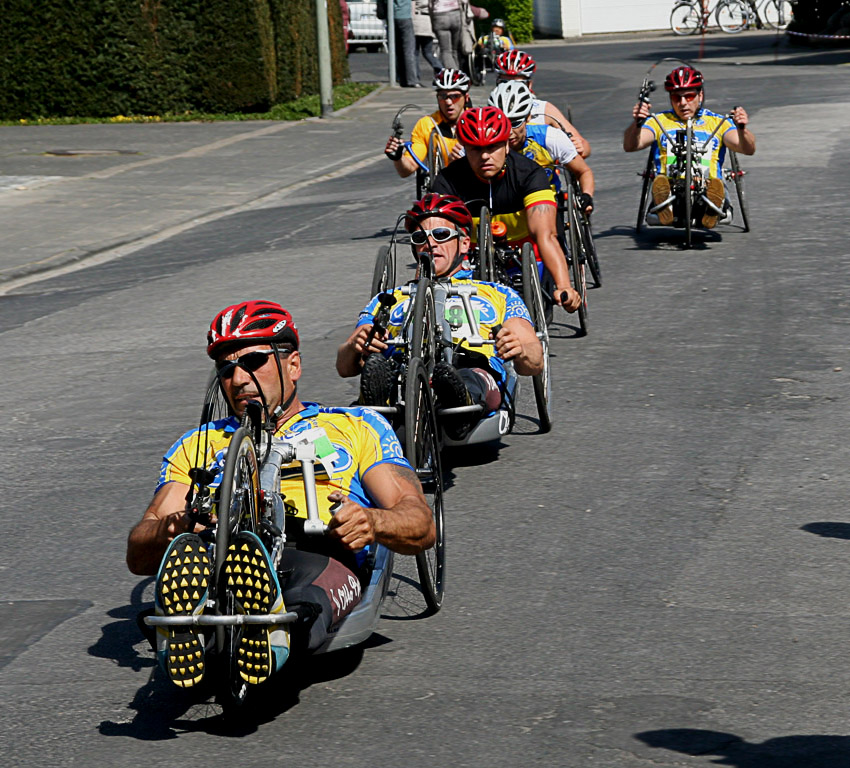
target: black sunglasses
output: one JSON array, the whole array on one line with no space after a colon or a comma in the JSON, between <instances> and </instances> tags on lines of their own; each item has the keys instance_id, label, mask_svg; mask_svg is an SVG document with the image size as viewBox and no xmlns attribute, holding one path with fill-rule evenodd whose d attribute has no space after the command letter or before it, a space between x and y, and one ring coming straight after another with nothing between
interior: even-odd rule
<instances>
[{"instance_id":1,"label":"black sunglasses","mask_svg":"<svg viewBox=\"0 0 850 768\"><path fill-rule=\"evenodd\" d=\"M460 230L447 227L439 227L432 229L424 229L416 230L410 233L410 240L413 245L423 245L427 243L429 234L437 243L446 242L456 237L461 237L464 233Z\"/></svg>"},{"instance_id":2,"label":"black sunglasses","mask_svg":"<svg viewBox=\"0 0 850 768\"><path fill-rule=\"evenodd\" d=\"M256 372L268 362L269 356L274 355L275 351L271 350L261 350L249 352L232 360L219 360L215 362L216 369L220 374L222 378L230 378L237 366L249 372ZM294 350L288 349L280 349L280 354L285 356L289 354Z\"/></svg>"}]
</instances>

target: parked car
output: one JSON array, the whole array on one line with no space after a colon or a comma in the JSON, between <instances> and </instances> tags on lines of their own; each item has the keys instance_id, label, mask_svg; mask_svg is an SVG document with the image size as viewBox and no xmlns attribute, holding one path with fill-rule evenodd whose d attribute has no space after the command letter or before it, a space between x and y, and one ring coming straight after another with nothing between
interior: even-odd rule
<instances>
[{"instance_id":1,"label":"parked car","mask_svg":"<svg viewBox=\"0 0 850 768\"><path fill-rule=\"evenodd\" d=\"M349 19L350 29L348 42L351 47L363 46L368 47L380 47L387 51L387 37L386 22L377 17L377 2L356 2L348 0Z\"/></svg>"}]
</instances>

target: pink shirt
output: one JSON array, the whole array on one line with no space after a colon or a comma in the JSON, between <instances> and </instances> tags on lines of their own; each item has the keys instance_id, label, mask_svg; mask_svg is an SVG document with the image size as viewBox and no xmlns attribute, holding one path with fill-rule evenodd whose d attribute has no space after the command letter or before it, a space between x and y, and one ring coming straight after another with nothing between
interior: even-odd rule
<instances>
[{"instance_id":1,"label":"pink shirt","mask_svg":"<svg viewBox=\"0 0 850 768\"><path fill-rule=\"evenodd\" d=\"M459 9L459 0L433 0L431 10L432 14L451 12Z\"/></svg>"}]
</instances>

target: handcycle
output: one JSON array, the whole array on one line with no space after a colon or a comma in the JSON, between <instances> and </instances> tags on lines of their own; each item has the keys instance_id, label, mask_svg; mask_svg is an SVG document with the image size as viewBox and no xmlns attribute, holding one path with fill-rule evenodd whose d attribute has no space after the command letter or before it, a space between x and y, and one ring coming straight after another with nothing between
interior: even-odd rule
<instances>
[{"instance_id":1,"label":"handcycle","mask_svg":"<svg viewBox=\"0 0 850 768\"><path fill-rule=\"evenodd\" d=\"M474 86L485 86L488 72L495 72L495 58L505 50L494 34L490 33L486 38L484 45L475 44L472 51L467 55L466 68Z\"/></svg>"},{"instance_id":2,"label":"handcycle","mask_svg":"<svg viewBox=\"0 0 850 768\"><path fill-rule=\"evenodd\" d=\"M251 372L262 402L249 402L227 448L220 475L197 465L190 473L192 484L187 495L186 510L191 520L206 527L200 536L208 547L212 568L204 610L196 615L144 616L145 625L164 628L202 627L209 672L213 673L217 699L228 710L245 703L250 687L243 675L238 649L245 629L255 626L292 628L315 615L311 606L298 606L286 613L249 615L236 612L236 598L226 576L226 556L231 541L242 531L251 531L261 539L276 569L287 542L287 511L280 483L284 473L289 477L300 466L307 516L302 525L305 536L323 536L328 528L320 518L315 476L316 464L321 464L329 478L334 475L334 461L340 458L324 429L315 427L284 437L278 437L259 383ZM393 569L393 552L379 543L367 551L368 581L362 585L362 598L355 608L338 624L316 653L336 651L364 642L374 632ZM199 447L214 422L232 412L220 389L218 376L214 376L208 386L202 413ZM443 560L442 497L437 508L430 497L439 538L431 551L438 549ZM430 609L438 610L428 598L433 585L420 579ZM428 552L417 555L417 564L427 562Z\"/></svg>"},{"instance_id":3,"label":"handcycle","mask_svg":"<svg viewBox=\"0 0 850 768\"><path fill-rule=\"evenodd\" d=\"M406 424L405 414L408 397L403 397L409 379L410 359L420 358L428 376L437 362L453 363L461 345L474 350L494 342L481 336L478 314L485 305L477 298L477 287L466 284L456 285L434 277L432 256L426 253L418 262L414 278L401 288L401 294L410 298L382 317L376 317L376 325L384 326L387 319L402 330L391 342L390 359L394 361L396 378L388 405L375 408L396 425ZM505 365L507 377L502 390L502 406L493 414L484 414L481 404L444 408L435 404L440 446L488 442L509 433L513 427L520 380L510 363ZM521 253L512 252L516 271L521 274L521 291L544 349L544 370L533 379L541 431L551 428L551 384L549 376L548 333L545 318L546 311L535 258L528 243ZM495 259L496 255L488 212L484 207L478 229L479 239L485 246L470 253L475 279L497 283ZM395 283L397 253L400 243L395 232L390 245L379 252L373 285L384 291L379 299L385 307L396 303L390 293ZM467 435L458 439L449 438L442 428L444 418L483 415ZM396 232L404 219L402 215L397 223ZM507 276L503 282L512 285Z\"/></svg>"},{"instance_id":4,"label":"handcycle","mask_svg":"<svg viewBox=\"0 0 850 768\"><path fill-rule=\"evenodd\" d=\"M710 178L711 144L721 127L732 124L731 112L702 143L694 136L694 122L691 117L686 121L684 129L677 130L674 135L667 131L654 115L649 116L659 128L666 139L665 166L662 171L670 180L671 191L668 199L649 206L651 185L657 174L655 152L649 149L645 169L639 174L643 179L636 228L638 234L648 221L647 217L672 204L674 218L673 226L686 229L686 247L691 248L693 230L697 225L696 214L700 209L713 211L718 217L718 222L731 223L734 213L726 195L723 207L717 207L706 195L706 181ZM723 168L723 180L732 182L735 188L743 232L750 232L749 215L745 194L743 177L746 173L740 166L736 152L728 150L730 168ZM657 62L646 74L638 96L639 101L648 102L650 93L655 90L655 84L649 79L650 71L661 62Z\"/></svg>"},{"instance_id":5,"label":"handcycle","mask_svg":"<svg viewBox=\"0 0 850 768\"><path fill-rule=\"evenodd\" d=\"M436 123L435 123L429 135L426 158L424 162L413 152L411 140L401 142L403 149L413 160L416 164L416 195L418 199L430 191L434 181L439 173L447 164L449 155L447 147ZM401 140L404 132L402 117L405 112L412 109L422 112L422 108L415 104L407 104L399 109L392 122L392 133L395 138Z\"/></svg>"}]
</instances>

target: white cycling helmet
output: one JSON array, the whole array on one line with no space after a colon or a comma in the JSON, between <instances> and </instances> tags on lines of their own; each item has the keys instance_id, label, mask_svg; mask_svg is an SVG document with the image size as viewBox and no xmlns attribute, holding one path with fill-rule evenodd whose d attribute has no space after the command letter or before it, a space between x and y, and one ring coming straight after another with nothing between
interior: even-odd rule
<instances>
[{"instance_id":1,"label":"white cycling helmet","mask_svg":"<svg viewBox=\"0 0 850 768\"><path fill-rule=\"evenodd\" d=\"M455 69L443 68L436 75L433 81L433 86L435 90L444 90L449 91L454 90L458 90L464 93L468 92L470 87L470 79L463 71Z\"/></svg>"},{"instance_id":2,"label":"white cycling helmet","mask_svg":"<svg viewBox=\"0 0 850 768\"><path fill-rule=\"evenodd\" d=\"M511 122L528 118L532 110L534 100L534 96L525 82L516 80L501 83L494 88L489 95L488 104L502 110Z\"/></svg>"}]
</instances>

